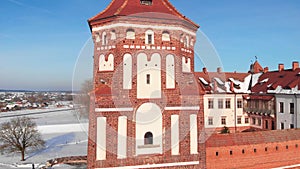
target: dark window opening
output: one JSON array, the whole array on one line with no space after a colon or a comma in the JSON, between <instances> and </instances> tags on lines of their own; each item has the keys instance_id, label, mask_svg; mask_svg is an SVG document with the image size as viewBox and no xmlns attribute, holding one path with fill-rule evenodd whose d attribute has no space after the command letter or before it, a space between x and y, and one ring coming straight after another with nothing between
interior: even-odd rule
<instances>
[{"instance_id":1,"label":"dark window opening","mask_svg":"<svg viewBox=\"0 0 300 169\"><path fill-rule=\"evenodd\" d=\"M280 102L280 106L279 111L280 113L284 113L284 103L282 102Z\"/></svg>"},{"instance_id":2,"label":"dark window opening","mask_svg":"<svg viewBox=\"0 0 300 169\"><path fill-rule=\"evenodd\" d=\"M276 146L276 151L278 151L278 146Z\"/></svg>"},{"instance_id":3,"label":"dark window opening","mask_svg":"<svg viewBox=\"0 0 300 169\"><path fill-rule=\"evenodd\" d=\"M286 149L290 148L288 146L288 145L286 145Z\"/></svg>"},{"instance_id":4,"label":"dark window opening","mask_svg":"<svg viewBox=\"0 0 300 169\"><path fill-rule=\"evenodd\" d=\"M296 144L295 147L298 148L298 144Z\"/></svg>"},{"instance_id":5,"label":"dark window opening","mask_svg":"<svg viewBox=\"0 0 300 169\"><path fill-rule=\"evenodd\" d=\"M140 0L140 3L143 5L152 5L152 0Z\"/></svg>"},{"instance_id":6,"label":"dark window opening","mask_svg":"<svg viewBox=\"0 0 300 169\"><path fill-rule=\"evenodd\" d=\"M150 84L150 74L147 74L146 77L146 83L149 84Z\"/></svg>"},{"instance_id":7,"label":"dark window opening","mask_svg":"<svg viewBox=\"0 0 300 169\"><path fill-rule=\"evenodd\" d=\"M294 127L295 129L294 124L290 124L290 129L294 129Z\"/></svg>"},{"instance_id":8,"label":"dark window opening","mask_svg":"<svg viewBox=\"0 0 300 169\"><path fill-rule=\"evenodd\" d=\"M234 152L230 151L230 155L234 154L232 153Z\"/></svg>"},{"instance_id":9,"label":"dark window opening","mask_svg":"<svg viewBox=\"0 0 300 169\"><path fill-rule=\"evenodd\" d=\"M151 132L147 132L144 137L144 144L147 145L152 145L153 143L153 134Z\"/></svg>"},{"instance_id":10,"label":"dark window opening","mask_svg":"<svg viewBox=\"0 0 300 169\"><path fill-rule=\"evenodd\" d=\"M294 114L294 103L290 103L290 114Z\"/></svg>"},{"instance_id":11,"label":"dark window opening","mask_svg":"<svg viewBox=\"0 0 300 169\"><path fill-rule=\"evenodd\" d=\"M148 44L152 44L152 34L148 34Z\"/></svg>"},{"instance_id":12,"label":"dark window opening","mask_svg":"<svg viewBox=\"0 0 300 169\"><path fill-rule=\"evenodd\" d=\"M216 156L220 155L218 154L220 153L216 152Z\"/></svg>"},{"instance_id":13,"label":"dark window opening","mask_svg":"<svg viewBox=\"0 0 300 169\"><path fill-rule=\"evenodd\" d=\"M265 149L266 153L268 150L267 146Z\"/></svg>"},{"instance_id":14,"label":"dark window opening","mask_svg":"<svg viewBox=\"0 0 300 169\"><path fill-rule=\"evenodd\" d=\"M258 152L256 151L258 150L254 149L254 153Z\"/></svg>"},{"instance_id":15,"label":"dark window opening","mask_svg":"<svg viewBox=\"0 0 300 169\"><path fill-rule=\"evenodd\" d=\"M242 154L246 153L245 152L244 148L242 151Z\"/></svg>"}]
</instances>

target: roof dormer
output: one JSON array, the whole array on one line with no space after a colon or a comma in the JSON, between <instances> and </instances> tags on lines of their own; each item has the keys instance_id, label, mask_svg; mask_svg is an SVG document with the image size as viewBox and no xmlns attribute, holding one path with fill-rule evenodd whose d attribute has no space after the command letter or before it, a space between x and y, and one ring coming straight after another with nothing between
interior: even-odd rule
<instances>
[{"instance_id":1,"label":"roof dormer","mask_svg":"<svg viewBox=\"0 0 300 169\"><path fill-rule=\"evenodd\" d=\"M141 5L146 5L151 6L152 4L152 0L140 0Z\"/></svg>"}]
</instances>

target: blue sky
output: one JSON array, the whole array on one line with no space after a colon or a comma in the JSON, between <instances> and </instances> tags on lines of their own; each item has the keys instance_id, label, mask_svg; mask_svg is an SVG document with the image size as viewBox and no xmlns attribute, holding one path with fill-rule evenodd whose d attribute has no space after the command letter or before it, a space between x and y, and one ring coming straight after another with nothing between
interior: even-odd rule
<instances>
[{"instance_id":1,"label":"blue sky","mask_svg":"<svg viewBox=\"0 0 300 169\"><path fill-rule=\"evenodd\" d=\"M87 20L101 11L109 4L110 0L1 0L0 7L0 89L26 89L49 90L71 90L73 70L78 54L85 43L91 36ZM296 0L230 0L170 0L179 11L201 26L200 30L206 34L217 50L221 59L225 71L248 71L251 60L255 60L254 56L258 56L258 60L263 66L267 66L272 70L277 68L278 63L284 63L288 69L293 61L300 61L300 1ZM196 69L201 70L203 65L199 64Z\"/></svg>"}]
</instances>

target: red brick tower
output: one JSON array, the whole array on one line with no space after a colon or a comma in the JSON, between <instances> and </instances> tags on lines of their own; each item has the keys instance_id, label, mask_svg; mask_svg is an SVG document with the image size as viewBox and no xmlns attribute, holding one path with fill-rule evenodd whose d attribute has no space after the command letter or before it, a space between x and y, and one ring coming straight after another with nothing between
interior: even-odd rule
<instances>
[{"instance_id":1,"label":"red brick tower","mask_svg":"<svg viewBox=\"0 0 300 169\"><path fill-rule=\"evenodd\" d=\"M95 46L94 51L94 91L91 96L91 107L89 129L88 160L88 168L122 168L126 167L133 168L205 168L205 148L200 136L203 128L203 114L197 80L194 77L194 46L196 38L196 32L199 26L181 14L172 6L168 0L112 0L109 6L103 11L89 20Z\"/></svg>"}]
</instances>

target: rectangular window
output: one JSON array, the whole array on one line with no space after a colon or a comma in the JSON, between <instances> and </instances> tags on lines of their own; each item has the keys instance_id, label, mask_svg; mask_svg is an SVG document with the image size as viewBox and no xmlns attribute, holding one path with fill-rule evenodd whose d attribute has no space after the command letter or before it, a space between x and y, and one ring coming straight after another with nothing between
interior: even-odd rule
<instances>
[{"instance_id":1,"label":"rectangular window","mask_svg":"<svg viewBox=\"0 0 300 169\"><path fill-rule=\"evenodd\" d=\"M221 118L221 123L222 125L226 125L226 117L225 116Z\"/></svg>"},{"instance_id":2,"label":"rectangular window","mask_svg":"<svg viewBox=\"0 0 300 169\"><path fill-rule=\"evenodd\" d=\"M245 117L245 124L249 124L249 118L247 117Z\"/></svg>"},{"instance_id":3,"label":"rectangular window","mask_svg":"<svg viewBox=\"0 0 300 169\"><path fill-rule=\"evenodd\" d=\"M226 109L230 109L231 107L231 100L230 99L226 99L225 103Z\"/></svg>"},{"instance_id":4,"label":"rectangular window","mask_svg":"<svg viewBox=\"0 0 300 169\"><path fill-rule=\"evenodd\" d=\"M284 130L284 123L281 123L281 130Z\"/></svg>"},{"instance_id":5,"label":"rectangular window","mask_svg":"<svg viewBox=\"0 0 300 169\"><path fill-rule=\"evenodd\" d=\"M214 103L213 99L209 99L208 102L208 107L209 109L213 109L214 107Z\"/></svg>"},{"instance_id":6,"label":"rectangular window","mask_svg":"<svg viewBox=\"0 0 300 169\"><path fill-rule=\"evenodd\" d=\"M150 74L147 74L146 77L146 83L149 84L150 84Z\"/></svg>"},{"instance_id":7,"label":"rectangular window","mask_svg":"<svg viewBox=\"0 0 300 169\"><path fill-rule=\"evenodd\" d=\"M224 108L223 103L223 99L218 99L218 107L219 109L223 109Z\"/></svg>"},{"instance_id":8,"label":"rectangular window","mask_svg":"<svg viewBox=\"0 0 300 169\"><path fill-rule=\"evenodd\" d=\"M148 34L148 44L152 44L152 35L150 34Z\"/></svg>"},{"instance_id":9,"label":"rectangular window","mask_svg":"<svg viewBox=\"0 0 300 169\"><path fill-rule=\"evenodd\" d=\"M210 117L208 119L208 125L213 125L213 119L214 118Z\"/></svg>"},{"instance_id":10,"label":"rectangular window","mask_svg":"<svg viewBox=\"0 0 300 169\"><path fill-rule=\"evenodd\" d=\"M290 114L294 114L294 103L290 103Z\"/></svg>"},{"instance_id":11,"label":"rectangular window","mask_svg":"<svg viewBox=\"0 0 300 169\"><path fill-rule=\"evenodd\" d=\"M284 103L282 102L280 102L279 112L282 113L284 113Z\"/></svg>"},{"instance_id":12,"label":"rectangular window","mask_svg":"<svg viewBox=\"0 0 300 169\"><path fill-rule=\"evenodd\" d=\"M290 124L290 129L294 129L294 124Z\"/></svg>"},{"instance_id":13,"label":"rectangular window","mask_svg":"<svg viewBox=\"0 0 300 169\"><path fill-rule=\"evenodd\" d=\"M237 108L243 108L242 101L242 99L238 99L237 102Z\"/></svg>"},{"instance_id":14,"label":"rectangular window","mask_svg":"<svg viewBox=\"0 0 300 169\"><path fill-rule=\"evenodd\" d=\"M252 125L255 125L256 123L256 118L252 118Z\"/></svg>"},{"instance_id":15,"label":"rectangular window","mask_svg":"<svg viewBox=\"0 0 300 169\"><path fill-rule=\"evenodd\" d=\"M261 119L258 119L258 126L261 126Z\"/></svg>"},{"instance_id":16,"label":"rectangular window","mask_svg":"<svg viewBox=\"0 0 300 169\"><path fill-rule=\"evenodd\" d=\"M237 118L237 124L241 124L242 122L242 118L243 117L239 116Z\"/></svg>"}]
</instances>

